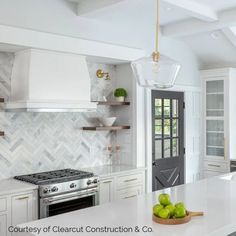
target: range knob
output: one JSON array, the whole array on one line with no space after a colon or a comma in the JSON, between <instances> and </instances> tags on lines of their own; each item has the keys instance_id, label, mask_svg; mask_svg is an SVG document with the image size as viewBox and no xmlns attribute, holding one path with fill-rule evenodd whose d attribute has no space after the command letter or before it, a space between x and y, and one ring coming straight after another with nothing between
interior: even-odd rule
<instances>
[{"instance_id":1,"label":"range knob","mask_svg":"<svg viewBox=\"0 0 236 236\"><path fill-rule=\"evenodd\" d=\"M48 188L44 188L46 189L43 189L43 193L45 194L49 192Z\"/></svg>"},{"instance_id":2,"label":"range knob","mask_svg":"<svg viewBox=\"0 0 236 236\"><path fill-rule=\"evenodd\" d=\"M75 183L71 183L70 186L70 188L75 188L76 186L76 184Z\"/></svg>"},{"instance_id":3,"label":"range knob","mask_svg":"<svg viewBox=\"0 0 236 236\"><path fill-rule=\"evenodd\" d=\"M98 182L98 179L94 179L93 182L95 184L99 183Z\"/></svg>"},{"instance_id":4,"label":"range knob","mask_svg":"<svg viewBox=\"0 0 236 236\"><path fill-rule=\"evenodd\" d=\"M53 192L54 192L58 191L58 187L54 186L51 190Z\"/></svg>"},{"instance_id":5,"label":"range knob","mask_svg":"<svg viewBox=\"0 0 236 236\"><path fill-rule=\"evenodd\" d=\"M87 181L87 185L89 185L93 183L91 182L93 181L89 180Z\"/></svg>"}]
</instances>

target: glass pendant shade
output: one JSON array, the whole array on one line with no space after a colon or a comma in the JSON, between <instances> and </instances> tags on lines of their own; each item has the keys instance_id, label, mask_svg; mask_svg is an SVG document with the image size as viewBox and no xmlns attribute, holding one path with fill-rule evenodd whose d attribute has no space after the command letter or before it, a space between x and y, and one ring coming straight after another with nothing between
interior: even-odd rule
<instances>
[{"instance_id":1,"label":"glass pendant shade","mask_svg":"<svg viewBox=\"0 0 236 236\"><path fill-rule=\"evenodd\" d=\"M143 87L150 87L159 88L163 89L173 87L174 84L179 71L181 67L181 65L175 61L165 56L161 55L158 61L154 61L152 55L149 57L147 57L139 59L131 63L132 68L134 75L136 78L139 85Z\"/></svg>"}]
</instances>

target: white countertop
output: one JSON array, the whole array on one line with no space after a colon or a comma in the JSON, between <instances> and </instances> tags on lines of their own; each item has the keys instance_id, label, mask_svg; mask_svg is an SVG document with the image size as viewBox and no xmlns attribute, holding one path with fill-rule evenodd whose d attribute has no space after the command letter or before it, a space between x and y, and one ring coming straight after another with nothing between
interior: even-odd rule
<instances>
[{"instance_id":1,"label":"white countertop","mask_svg":"<svg viewBox=\"0 0 236 236\"><path fill-rule=\"evenodd\" d=\"M99 166L88 168L83 169L86 171L92 172L96 175L97 175L101 178L103 178L116 175L123 174L129 174L136 171L141 170L145 170L145 167L138 167L126 165L106 165L102 166Z\"/></svg>"},{"instance_id":2,"label":"white countertop","mask_svg":"<svg viewBox=\"0 0 236 236\"><path fill-rule=\"evenodd\" d=\"M15 193L24 192L36 189L39 187L36 185L35 185L21 181L13 179L14 178L10 178L8 179L4 179L0 180L0 196L5 195L13 194Z\"/></svg>"},{"instance_id":3,"label":"white countertop","mask_svg":"<svg viewBox=\"0 0 236 236\"><path fill-rule=\"evenodd\" d=\"M164 191L170 194L173 202L181 201L185 202L188 210L193 211L204 211L205 217L194 217L191 222L183 225L170 226L157 224L152 221L152 207L157 201L157 197L161 191L130 199L122 200L107 204L56 216L21 225L20 227L37 227L38 229L50 226L51 228L55 226L66 227L83 227L85 232L86 226L113 227L129 227L140 226L138 227L148 226L152 228L153 233L126 233L125 235L144 235L175 236L225 236L232 232L236 231L236 181L218 178L216 177L194 183L171 188ZM58 233L50 230L50 234L41 232L40 234L33 233L27 234L18 234L16 235L33 236L37 235L44 236L54 236L58 235L62 236L89 235L124 235L121 233L72 233Z\"/></svg>"}]
</instances>

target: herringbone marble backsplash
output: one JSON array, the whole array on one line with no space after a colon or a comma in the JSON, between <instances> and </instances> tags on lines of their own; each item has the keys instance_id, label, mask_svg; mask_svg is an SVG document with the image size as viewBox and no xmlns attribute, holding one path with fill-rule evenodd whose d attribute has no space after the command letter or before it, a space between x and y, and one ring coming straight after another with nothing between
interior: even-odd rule
<instances>
[{"instance_id":1,"label":"herringbone marble backsplash","mask_svg":"<svg viewBox=\"0 0 236 236\"><path fill-rule=\"evenodd\" d=\"M5 131L5 137L0 137L0 179L22 174L64 168L78 168L89 167L106 164L105 151L106 146L113 142L116 137L112 132L85 132L80 129L83 126L88 125L92 122L94 117L103 116L110 116L112 112L109 108L103 107L99 107L97 113L16 113L0 112L0 130ZM112 78L115 78L115 69L113 66L105 65L89 64L90 72L92 83L92 100L101 99L102 95L108 96L114 88L112 81L97 80L95 72L99 67L110 72ZM10 81L12 66L14 59L14 55L10 53L6 53L0 52L0 97L8 99L10 92Z\"/></svg>"}]
</instances>

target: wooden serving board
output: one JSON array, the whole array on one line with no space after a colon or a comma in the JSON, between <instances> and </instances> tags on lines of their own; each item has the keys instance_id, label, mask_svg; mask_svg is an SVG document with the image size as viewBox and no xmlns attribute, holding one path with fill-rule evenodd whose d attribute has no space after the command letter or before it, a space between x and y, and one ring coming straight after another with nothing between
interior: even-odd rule
<instances>
[{"instance_id":1,"label":"wooden serving board","mask_svg":"<svg viewBox=\"0 0 236 236\"><path fill-rule=\"evenodd\" d=\"M187 215L186 216L182 218L170 219L163 219L158 217L154 215L153 216L152 218L154 222L161 224L170 225L175 225L188 223L191 219L193 217L198 216L202 216L205 214L202 212L191 212L187 211Z\"/></svg>"}]
</instances>

